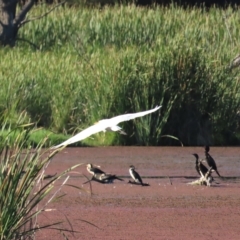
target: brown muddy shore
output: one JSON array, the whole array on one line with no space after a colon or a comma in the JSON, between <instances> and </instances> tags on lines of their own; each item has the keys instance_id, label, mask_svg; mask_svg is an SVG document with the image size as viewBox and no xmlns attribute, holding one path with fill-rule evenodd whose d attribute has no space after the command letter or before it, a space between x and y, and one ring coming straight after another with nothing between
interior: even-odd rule
<instances>
[{"instance_id":1,"label":"brown muddy shore","mask_svg":"<svg viewBox=\"0 0 240 240\"><path fill-rule=\"evenodd\" d=\"M67 186L63 187L60 193L67 193L65 197L47 207L57 210L43 213L37 221L41 225L59 221L66 221L60 227L76 230L76 234L65 233L69 239L112 239L116 240L135 239L200 239L225 239L238 240L240 235L240 147L211 147L210 154L214 157L221 175L226 178L220 180L214 172L215 181L211 187L186 185L198 177L195 168L195 160L191 153L198 153L200 157L204 158L204 151L202 147L100 147L98 148L67 148L54 157L47 170L47 174L59 173L71 166L80 163L85 164L68 174L71 176L68 183L90 191L90 184L81 185L87 180L83 175L90 176L86 169L86 163L93 163L100 166L105 171L123 177L125 181L116 181L112 184L103 184L92 182L92 194ZM144 182L149 183L150 187L145 187L129 184L130 177L127 169L131 164L135 165ZM59 231L49 230L43 230L36 234L36 239L64 239Z\"/></svg>"}]
</instances>

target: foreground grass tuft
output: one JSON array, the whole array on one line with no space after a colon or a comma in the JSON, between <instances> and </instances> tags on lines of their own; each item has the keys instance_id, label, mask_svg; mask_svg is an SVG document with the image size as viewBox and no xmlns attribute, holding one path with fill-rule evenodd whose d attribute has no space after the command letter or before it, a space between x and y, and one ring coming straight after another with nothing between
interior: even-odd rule
<instances>
[{"instance_id":1,"label":"foreground grass tuft","mask_svg":"<svg viewBox=\"0 0 240 240\"><path fill-rule=\"evenodd\" d=\"M80 164L74 166L62 173L53 176L48 180L44 180L45 175L44 174L47 167L53 157L58 151L50 152L41 148L44 144L44 140L34 148L31 148L28 142L29 137L30 125L21 125L17 130L10 133L1 138L0 145L0 219L0 239L6 240L21 239L34 239L35 232L49 228L69 232L74 232L71 227L64 229L59 226L60 222L50 223L46 225L39 225L38 221L37 221L40 214L47 211L50 212L54 210L50 208L51 202L64 196L60 194L60 190L67 182L69 178L67 174L69 171L79 166ZM57 181L61 185L57 188L53 189Z\"/></svg>"}]
</instances>

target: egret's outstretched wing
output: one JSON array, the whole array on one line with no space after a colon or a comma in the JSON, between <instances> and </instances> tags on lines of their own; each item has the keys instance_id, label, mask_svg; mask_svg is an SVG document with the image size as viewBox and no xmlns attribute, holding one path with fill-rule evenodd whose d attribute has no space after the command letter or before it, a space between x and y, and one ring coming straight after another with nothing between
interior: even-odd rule
<instances>
[{"instance_id":1,"label":"egret's outstretched wing","mask_svg":"<svg viewBox=\"0 0 240 240\"><path fill-rule=\"evenodd\" d=\"M109 119L113 125L117 125L118 123L131 120L136 118L141 117L154 112L161 108L163 106L157 106L153 109L141 112L128 114L121 115L114 117L110 119Z\"/></svg>"},{"instance_id":2,"label":"egret's outstretched wing","mask_svg":"<svg viewBox=\"0 0 240 240\"><path fill-rule=\"evenodd\" d=\"M105 124L102 124L98 123L96 124L91 126L85 129L76 135L72 137L60 144L52 147L51 149L56 149L65 145L68 145L82 140L92 135L102 131L105 129Z\"/></svg>"},{"instance_id":3,"label":"egret's outstretched wing","mask_svg":"<svg viewBox=\"0 0 240 240\"><path fill-rule=\"evenodd\" d=\"M82 140L90 136L99 132L104 131L109 128L116 129L120 130L122 128L116 128L117 124L121 122L128 121L132 119L133 119L144 116L153 112L157 111L161 106L158 106L153 109L141 112L129 114L126 114L111 118L112 119L105 119L101 120L96 124L82 131L76 135L67 140L60 144L51 148L52 149L56 149L60 147L74 143Z\"/></svg>"}]
</instances>

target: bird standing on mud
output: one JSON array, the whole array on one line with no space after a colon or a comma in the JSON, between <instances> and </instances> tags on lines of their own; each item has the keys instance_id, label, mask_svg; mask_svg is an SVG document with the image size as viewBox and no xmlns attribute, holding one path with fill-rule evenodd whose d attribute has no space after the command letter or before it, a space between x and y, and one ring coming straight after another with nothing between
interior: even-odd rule
<instances>
[{"instance_id":1,"label":"bird standing on mud","mask_svg":"<svg viewBox=\"0 0 240 240\"><path fill-rule=\"evenodd\" d=\"M144 185L140 176L138 173L138 172L135 171L135 168L132 164L129 169L130 176L131 176L135 183L138 183L142 185L143 186Z\"/></svg>"},{"instance_id":2,"label":"bird standing on mud","mask_svg":"<svg viewBox=\"0 0 240 240\"><path fill-rule=\"evenodd\" d=\"M204 161L200 159L199 158L198 154L194 153L193 155L195 156L196 160L196 164L195 166L196 170L201 177L200 178L198 181L201 185L205 185L210 186L214 179L213 178L211 175L212 169L212 167L211 166L208 170L207 168L202 162Z\"/></svg>"},{"instance_id":3,"label":"bird standing on mud","mask_svg":"<svg viewBox=\"0 0 240 240\"><path fill-rule=\"evenodd\" d=\"M220 178L221 177L222 177L219 173L217 169L216 163L215 162L211 155L209 153L210 148L209 146L205 146L205 152L206 160L210 168L211 166L212 170L216 171L216 172Z\"/></svg>"},{"instance_id":4,"label":"bird standing on mud","mask_svg":"<svg viewBox=\"0 0 240 240\"><path fill-rule=\"evenodd\" d=\"M201 160L199 160L199 158L198 154L194 153L193 156L195 156L196 159L195 168L199 175L201 176L201 172L204 176L208 171L207 167L203 164Z\"/></svg>"},{"instance_id":5,"label":"bird standing on mud","mask_svg":"<svg viewBox=\"0 0 240 240\"><path fill-rule=\"evenodd\" d=\"M99 132L114 131L114 132L118 131L122 134L127 134L121 130L123 129L117 125L122 122L131 120L136 118L146 116L144 115L150 114L156 111L161 108L161 106L157 106L153 109L141 112L121 115L108 119L104 119L99 121L95 124L87 128L76 135L56 146L51 147L51 149L55 149L60 148L60 147L69 145L87 138L88 137Z\"/></svg>"}]
</instances>

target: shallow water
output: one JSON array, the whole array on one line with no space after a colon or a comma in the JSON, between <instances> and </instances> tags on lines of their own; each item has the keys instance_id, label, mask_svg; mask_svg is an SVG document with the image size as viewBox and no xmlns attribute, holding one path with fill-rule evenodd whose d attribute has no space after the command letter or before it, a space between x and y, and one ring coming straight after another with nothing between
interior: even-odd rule
<instances>
[{"instance_id":1,"label":"shallow water","mask_svg":"<svg viewBox=\"0 0 240 240\"><path fill-rule=\"evenodd\" d=\"M75 234L75 238L67 233L69 239L145 239L202 239L239 239L240 231L239 225L240 219L240 147L212 147L210 153L215 160L219 171L225 178L221 179L214 174L215 181L211 187L186 185L198 177L195 168L195 159L191 154L198 153L200 157L204 158L204 149L200 147L100 147L98 148L68 148L54 157L47 170L49 174L62 171L78 163L85 163L71 173L69 183L90 191L90 184L81 185L87 180L82 174L90 176L86 169L86 163L92 163L100 166L104 171L124 177L124 182L116 181L112 184L100 184L96 182L91 182L92 195L69 187L64 187L61 192L66 193L66 197L51 205L57 211L46 213L39 220L40 224L61 220L68 218L72 225L73 229L80 232ZM133 163L145 182L150 183L149 187L136 186L128 183L129 177L128 169ZM51 230L47 230L38 235L38 239L61 239L61 233ZM82 222L80 218L91 223ZM68 223L63 226L69 227Z\"/></svg>"}]
</instances>

